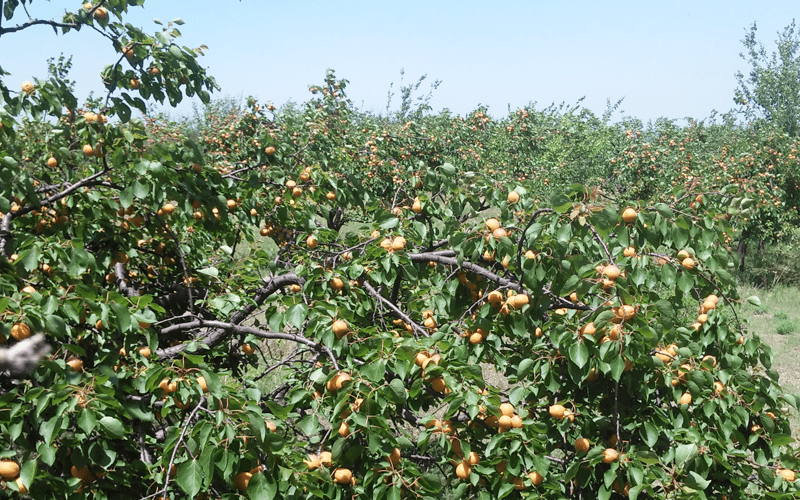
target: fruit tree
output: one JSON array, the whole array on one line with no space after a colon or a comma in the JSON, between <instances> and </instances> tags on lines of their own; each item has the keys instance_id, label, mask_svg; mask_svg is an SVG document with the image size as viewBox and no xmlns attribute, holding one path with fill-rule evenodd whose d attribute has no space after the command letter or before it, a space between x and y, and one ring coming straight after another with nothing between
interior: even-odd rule
<instances>
[{"instance_id":1,"label":"fruit tree","mask_svg":"<svg viewBox=\"0 0 800 500\"><path fill-rule=\"evenodd\" d=\"M330 72L303 106L282 110L255 102L210 111L193 128L130 113L150 100L175 102L216 88L191 49L178 45L177 20L151 35L122 21L132 0L78 4L59 21L25 21L13 28L0 27L0 37L45 23L67 32L89 28L116 52L116 60L101 73L108 92L101 102L80 106L66 77L55 69L48 78L2 87L0 142L0 333L12 350L41 331L51 351L30 373L4 372L0 378L0 473L4 495L38 498L422 498L792 498L799 494L795 474L800 464L788 418L798 399L781 391L769 348L743 326L729 246L743 198L738 186L722 191L681 179L650 194L634 175L627 195L608 182L633 139L584 113L551 120L526 109L499 121L478 110L466 117L415 115L415 121L389 121L359 113L345 95L347 83ZM5 20L20 12L17 1L5 1Z\"/></svg>"}]
</instances>

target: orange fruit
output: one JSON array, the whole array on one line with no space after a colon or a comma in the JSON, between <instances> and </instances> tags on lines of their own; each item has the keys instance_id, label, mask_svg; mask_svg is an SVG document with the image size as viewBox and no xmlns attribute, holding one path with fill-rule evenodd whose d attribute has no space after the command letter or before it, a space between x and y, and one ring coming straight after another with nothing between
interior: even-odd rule
<instances>
[{"instance_id":1,"label":"orange fruit","mask_svg":"<svg viewBox=\"0 0 800 500\"><path fill-rule=\"evenodd\" d=\"M248 486L249 482L253 475L250 471L244 471L237 474L234 479L234 486L241 491L246 491Z\"/></svg>"},{"instance_id":2,"label":"orange fruit","mask_svg":"<svg viewBox=\"0 0 800 500\"><path fill-rule=\"evenodd\" d=\"M637 217L638 213L633 207L627 207L622 214L622 218L624 222L629 224L635 221Z\"/></svg>"},{"instance_id":3,"label":"orange fruit","mask_svg":"<svg viewBox=\"0 0 800 500\"><path fill-rule=\"evenodd\" d=\"M502 403L499 408L500 410L502 415L510 417L514 415L514 407L512 404L508 403Z\"/></svg>"},{"instance_id":4,"label":"orange fruit","mask_svg":"<svg viewBox=\"0 0 800 500\"><path fill-rule=\"evenodd\" d=\"M346 321L339 319L333 322L332 327L333 332L339 340L346 335L349 331L349 327Z\"/></svg>"},{"instance_id":5,"label":"orange fruit","mask_svg":"<svg viewBox=\"0 0 800 500\"><path fill-rule=\"evenodd\" d=\"M401 453L399 448L394 448L387 458L393 468L396 468L399 464L401 457Z\"/></svg>"},{"instance_id":6,"label":"orange fruit","mask_svg":"<svg viewBox=\"0 0 800 500\"><path fill-rule=\"evenodd\" d=\"M636 255L636 251L634 247L630 246L632 247L626 247L623 251L623 255L626 257L633 257Z\"/></svg>"},{"instance_id":7,"label":"orange fruit","mask_svg":"<svg viewBox=\"0 0 800 500\"><path fill-rule=\"evenodd\" d=\"M338 484L350 484L353 477L350 469L344 468L337 468L334 472L334 482Z\"/></svg>"},{"instance_id":8,"label":"orange fruit","mask_svg":"<svg viewBox=\"0 0 800 500\"><path fill-rule=\"evenodd\" d=\"M792 482L796 481L796 475L794 471L790 469L780 468L782 469L777 469L777 473L781 475L785 481Z\"/></svg>"},{"instance_id":9,"label":"orange fruit","mask_svg":"<svg viewBox=\"0 0 800 500\"><path fill-rule=\"evenodd\" d=\"M556 404L549 407L549 413L552 417L560 420L565 417L566 409L563 405Z\"/></svg>"},{"instance_id":10,"label":"orange fruit","mask_svg":"<svg viewBox=\"0 0 800 500\"><path fill-rule=\"evenodd\" d=\"M691 404L692 400L692 395L688 392L684 392L686 393L682 394L679 400L679 404L682 405L686 405Z\"/></svg>"},{"instance_id":11,"label":"orange fruit","mask_svg":"<svg viewBox=\"0 0 800 500\"><path fill-rule=\"evenodd\" d=\"M68 365L73 372L79 372L83 370L83 361L79 358L75 356L72 356L66 361L67 367Z\"/></svg>"},{"instance_id":12,"label":"orange fruit","mask_svg":"<svg viewBox=\"0 0 800 500\"><path fill-rule=\"evenodd\" d=\"M33 93L35 89L35 88L34 84L28 81L26 81L22 83L21 87L23 91L24 92L29 95Z\"/></svg>"},{"instance_id":13,"label":"orange fruit","mask_svg":"<svg viewBox=\"0 0 800 500\"><path fill-rule=\"evenodd\" d=\"M307 237L306 243L309 247L313 249L317 247L318 243L316 239L313 235L311 235Z\"/></svg>"},{"instance_id":14,"label":"orange fruit","mask_svg":"<svg viewBox=\"0 0 800 500\"><path fill-rule=\"evenodd\" d=\"M265 153L270 156L271 156L276 152L276 148L273 146L269 146L265 148Z\"/></svg>"},{"instance_id":15,"label":"orange fruit","mask_svg":"<svg viewBox=\"0 0 800 500\"><path fill-rule=\"evenodd\" d=\"M13 479L18 476L20 471L20 467L17 462L10 460L0 460L0 477L7 479Z\"/></svg>"},{"instance_id":16,"label":"orange fruit","mask_svg":"<svg viewBox=\"0 0 800 500\"><path fill-rule=\"evenodd\" d=\"M87 144L83 146L82 150L85 155L90 157L94 155L94 149L92 145L88 144Z\"/></svg>"},{"instance_id":17,"label":"orange fruit","mask_svg":"<svg viewBox=\"0 0 800 500\"><path fill-rule=\"evenodd\" d=\"M500 228L500 223L498 219L494 218L490 218L485 221L485 224L487 228L491 231L495 231L496 229Z\"/></svg>"},{"instance_id":18,"label":"orange fruit","mask_svg":"<svg viewBox=\"0 0 800 500\"><path fill-rule=\"evenodd\" d=\"M602 461L607 464L609 464L619 459L619 454L614 448L608 448L603 451L603 457Z\"/></svg>"},{"instance_id":19,"label":"orange fruit","mask_svg":"<svg viewBox=\"0 0 800 500\"><path fill-rule=\"evenodd\" d=\"M321 466L321 462L319 457L315 454L309 454L307 460L303 460L303 463L307 465L308 469L310 470L318 468Z\"/></svg>"},{"instance_id":20,"label":"orange fruit","mask_svg":"<svg viewBox=\"0 0 800 500\"><path fill-rule=\"evenodd\" d=\"M693 259L689 257L688 257L684 259L681 263L683 267L689 270L694 269L695 265L695 263Z\"/></svg>"},{"instance_id":21,"label":"orange fruit","mask_svg":"<svg viewBox=\"0 0 800 500\"><path fill-rule=\"evenodd\" d=\"M515 191L514 192L513 190L509 192L507 197L507 201L512 204L518 202L520 198L519 194Z\"/></svg>"},{"instance_id":22,"label":"orange fruit","mask_svg":"<svg viewBox=\"0 0 800 500\"><path fill-rule=\"evenodd\" d=\"M47 161L47 166L51 168L55 168L58 164L58 163L57 159L53 157L49 157Z\"/></svg>"},{"instance_id":23,"label":"orange fruit","mask_svg":"<svg viewBox=\"0 0 800 500\"><path fill-rule=\"evenodd\" d=\"M256 349L253 347L251 343L243 343L241 347L242 351L247 355L251 355L254 354Z\"/></svg>"},{"instance_id":24,"label":"orange fruit","mask_svg":"<svg viewBox=\"0 0 800 500\"><path fill-rule=\"evenodd\" d=\"M471 473L471 467L469 463L465 462L460 462L456 467L456 474L458 478L464 480L468 479Z\"/></svg>"},{"instance_id":25,"label":"orange fruit","mask_svg":"<svg viewBox=\"0 0 800 500\"><path fill-rule=\"evenodd\" d=\"M536 471L532 471L528 475L531 481L534 486L538 486L542 484L543 480L544 479L542 475Z\"/></svg>"},{"instance_id":26,"label":"orange fruit","mask_svg":"<svg viewBox=\"0 0 800 500\"><path fill-rule=\"evenodd\" d=\"M603 270L603 274L607 276L609 279L614 280L620 276L621 272L619 268L615 265L608 265Z\"/></svg>"},{"instance_id":27,"label":"orange fruit","mask_svg":"<svg viewBox=\"0 0 800 500\"><path fill-rule=\"evenodd\" d=\"M591 442L586 438L577 438L574 444L575 448L578 452L583 453L587 452L591 446Z\"/></svg>"},{"instance_id":28,"label":"orange fruit","mask_svg":"<svg viewBox=\"0 0 800 500\"><path fill-rule=\"evenodd\" d=\"M19 322L12 325L10 334L13 339L19 341L26 339L31 336L31 328L26 323Z\"/></svg>"},{"instance_id":29,"label":"orange fruit","mask_svg":"<svg viewBox=\"0 0 800 500\"><path fill-rule=\"evenodd\" d=\"M198 383L198 384L203 392L208 392L208 388L207 383L204 377L202 376L197 376L196 379Z\"/></svg>"}]
</instances>

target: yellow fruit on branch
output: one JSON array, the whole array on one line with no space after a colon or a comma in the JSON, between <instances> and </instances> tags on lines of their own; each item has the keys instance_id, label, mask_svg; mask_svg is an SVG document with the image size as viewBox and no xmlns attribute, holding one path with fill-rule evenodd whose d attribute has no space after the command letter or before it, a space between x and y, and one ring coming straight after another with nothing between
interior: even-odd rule
<instances>
[{"instance_id":1,"label":"yellow fruit on branch","mask_svg":"<svg viewBox=\"0 0 800 500\"><path fill-rule=\"evenodd\" d=\"M509 403L502 403L499 408L501 413L501 415L510 417L514 415L515 410L513 405Z\"/></svg>"},{"instance_id":2,"label":"yellow fruit on branch","mask_svg":"<svg viewBox=\"0 0 800 500\"><path fill-rule=\"evenodd\" d=\"M75 356L71 356L73 357L68 358L66 362L67 366L74 372L81 372L83 369L83 361L79 358Z\"/></svg>"},{"instance_id":3,"label":"yellow fruit on branch","mask_svg":"<svg viewBox=\"0 0 800 500\"><path fill-rule=\"evenodd\" d=\"M10 460L0 460L0 477L9 480L15 479L19 475L20 467L17 462Z\"/></svg>"},{"instance_id":4,"label":"yellow fruit on branch","mask_svg":"<svg viewBox=\"0 0 800 500\"><path fill-rule=\"evenodd\" d=\"M622 214L622 218L624 222L629 224L635 221L639 213L632 207L627 207Z\"/></svg>"},{"instance_id":5,"label":"yellow fruit on branch","mask_svg":"<svg viewBox=\"0 0 800 500\"><path fill-rule=\"evenodd\" d=\"M234 479L234 484L238 490L245 492L249 483L249 482L253 475L254 474L248 471L244 471L237 474Z\"/></svg>"},{"instance_id":6,"label":"yellow fruit on branch","mask_svg":"<svg viewBox=\"0 0 800 500\"><path fill-rule=\"evenodd\" d=\"M13 339L19 341L29 338L31 335L31 328L25 323L19 322L12 325L10 334Z\"/></svg>"},{"instance_id":7,"label":"yellow fruit on branch","mask_svg":"<svg viewBox=\"0 0 800 500\"><path fill-rule=\"evenodd\" d=\"M353 478L351 470L346 468L337 468L333 474L333 478L335 483L344 485L346 484L350 484Z\"/></svg>"},{"instance_id":8,"label":"yellow fruit on branch","mask_svg":"<svg viewBox=\"0 0 800 500\"><path fill-rule=\"evenodd\" d=\"M319 456L315 454L309 454L307 460L303 460L303 463L307 465L308 469L311 470L321 467L321 462Z\"/></svg>"},{"instance_id":9,"label":"yellow fruit on branch","mask_svg":"<svg viewBox=\"0 0 800 500\"><path fill-rule=\"evenodd\" d=\"M549 413L552 417L560 420L564 418L566 413L566 408L562 405L557 404L549 406Z\"/></svg>"},{"instance_id":10,"label":"yellow fruit on branch","mask_svg":"<svg viewBox=\"0 0 800 500\"><path fill-rule=\"evenodd\" d=\"M401 452L399 448L394 448L387 458L388 461L391 465L394 468L398 467L401 457Z\"/></svg>"},{"instance_id":11,"label":"yellow fruit on branch","mask_svg":"<svg viewBox=\"0 0 800 500\"><path fill-rule=\"evenodd\" d=\"M87 465L85 465L80 468L73 465L71 468L70 472L72 476L80 479L85 484L91 484L96 480L96 476L92 473Z\"/></svg>"},{"instance_id":12,"label":"yellow fruit on branch","mask_svg":"<svg viewBox=\"0 0 800 500\"><path fill-rule=\"evenodd\" d=\"M24 92L28 95L32 94L35 90L35 88L34 84L29 81L26 81L22 83L21 87L23 92Z\"/></svg>"},{"instance_id":13,"label":"yellow fruit on branch","mask_svg":"<svg viewBox=\"0 0 800 500\"><path fill-rule=\"evenodd\" d=\"M609 265L604 268L602 274L608 277L608 279L615 280L620 276L621 270L615 265Z\"/></svg>"},{"instance_id":14,"label":"yellow fruit on branch","mask_svg":"<svg viewBox=\"0 0 800 500\"><path fill-rule=\"evenodd\" d=\"M471 467L469 463L465 462L460 462L456 467L456 474L459 479L464 480L468 479L471 473Z\"/></svg>"},{"instance_id":15,"label":"yellow fruit on branch","mask_svg":"<svg viewBox=\"0 0 800 500\"><path fill-rule=\"evenodd\" d=\"M790 469L781 468L776 470L777 474L781 475L784 480L788 482L794 482L796 479L796 475L794 471Z\"/></svg>"},{"instance_id":16,"label":"yellow fruit on branch","mask_svg":"<svg viewBox=\"0 0 800 500\"><path fill-rule=\"evenodd\" d=\"M313 249L317 247L318 246L318 242L314 236L312 235L311 235L307 237L306 243L308 247Z\"/></svg>"},{"instance_id":17,"label":"yellow fruit on branch","mask_svg":"<svg viewBox=\"0 0 800 500\"><path fill-rule=\"evenodd\" d=\"M338 319L333 322L332 326L332 330L338 340L342 338L349 332L349 327L346 321Z\"/></svg>"},{"instance_id":18,"label":"yellow fruit on branch","mask_svg":"<svg viewBox=\"0 0 800 500\"><path fill-rule=\"evenodd\" d=\"M485 224L488 230L493 232L494 231L499 228L500 228L500 223L498 219L494 218L490 218L485 221Z\"/></svg>"},{"instance_id":19,"label":"yellow fruit on branch","mask_svg":"<svg viewBox=\"0 0 800 500\"><path fill-rule=\"evenodd\" d=\"M691 270L695 268L695 262L692 258L688 257L684 259L683 259L681 263L683 267L687 269L687 270Z\"/></svg>"},{"instance_id":20,"label":"yellow fruit on branch","mask_svg":"<svg viewBox=\"0 0 800 500\"><path fill-rule=\"evenodd\" d=\"M684 392L681 396L679 400L679 404L682 405L687 405L692 403L692 395L688 392Z\"/></svg>"},{"instance_id":21,"label":"yellow fruit on branch","mask_svg":"<svg viewBox=\"0 0 800 500\"><path fill-rule=\"evenodd\" d=\"M536 471L533 471L528 474L529 478L534 486L538 486L541 485L544 479L542 475Z\"/></svg>"},{"instance_id":22,"label":"yellow fruit on branch","mask_svg":"<svg viewBox=\"0 0 800 500\"><path fill-rule=\"evenodd\" d=\"M607 464L609 464L619 459L619 454L614 448L608 448L603 451L603 457L602 461Z\"/></svg>"},{"instance_id":23,"label":"yellow fruit on branch","mask_svg":"<svg viewBox=\"0 0 800 500\"><path fill-rule=\"evenodd\" d=\"M591 446L591 442L586 438L577 438L574 444L575 450L581 453L585 453L588 452Z\"/></svg>"},{"instance_id":24,"label":"yellow fruit on branch","mask_svg":"<svg viewBox=\"0 0 800 500\"><path fill-rule=\"evenodd\" d=\"M507 197L507 201L512 204L518 202L520 198L520 196L517 192L513 190L509 192Z\"/></svg>"}]
</instances>

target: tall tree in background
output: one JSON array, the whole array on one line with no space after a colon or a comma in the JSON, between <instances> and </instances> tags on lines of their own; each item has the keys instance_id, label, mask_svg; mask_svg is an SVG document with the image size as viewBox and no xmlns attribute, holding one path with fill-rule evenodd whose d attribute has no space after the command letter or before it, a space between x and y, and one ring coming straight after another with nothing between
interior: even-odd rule
<instances>
[{"instance_id":1,"label":"tall tree in background","mask_svg":"<svg viewBox=\"0 0 800 500\"><path fill-rule=\"evenodd\" d=\"M796 135L798 128L798 114L800 110L800 53L800 42L794 20L779 35L777 41L778 50L769 56L764 45L756 40L756 22L752 26L749 32L742 41L748 51L739 55L750 64L751 68L747 76L740 72L736 74L738 85L735 97L736 103L748 105L750 110L760 112L764 118L791 135Z\"/></svg>"}]
</instances>

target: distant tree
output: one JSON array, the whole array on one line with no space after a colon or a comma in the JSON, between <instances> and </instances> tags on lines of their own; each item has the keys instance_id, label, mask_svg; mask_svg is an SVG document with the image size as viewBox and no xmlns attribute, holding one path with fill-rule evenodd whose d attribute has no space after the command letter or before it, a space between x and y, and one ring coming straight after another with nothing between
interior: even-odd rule
<instances>
[{"instance_id":1,"label":"distant tree","mask_svg":"<svg viewBox=\"0 0 800 500\"><path fill-rule=\"evenodd\" d=\"M750 64L751 68L747 76L740 72L735 73L739 84L734 99L736 103L748 106L750 113L759 112L767 120L791 135L796 135L798 131L798 115L800 111L800 35L793 20L778 36L777 43L778 50L769 56L763 44L756 40L757 27L755 21L743 41L747 52L739 55Z\"/></svg>"}]
</instances>

